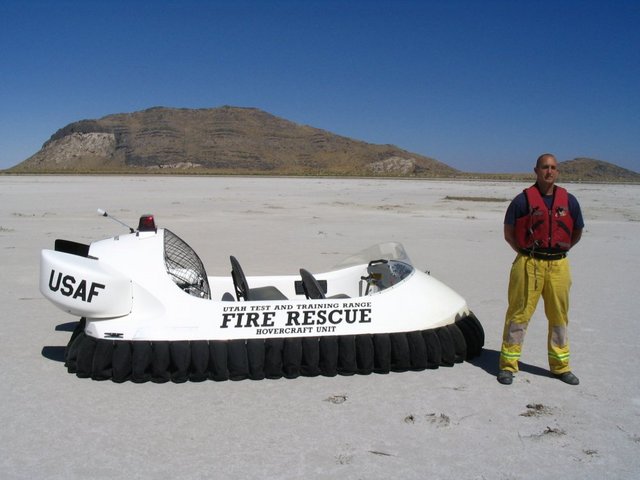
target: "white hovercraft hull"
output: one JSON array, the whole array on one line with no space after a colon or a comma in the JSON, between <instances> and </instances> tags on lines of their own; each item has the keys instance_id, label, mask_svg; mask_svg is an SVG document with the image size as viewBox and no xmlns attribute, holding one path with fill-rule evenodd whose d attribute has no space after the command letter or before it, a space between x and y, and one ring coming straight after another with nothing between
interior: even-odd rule
<instances>
[{"instance_id":1,"label":"white hovercraft hull","mask_svg":"<svg viewBox=\"0 0 640 480\"><path fill-rule=\"evenodd\" d=\"M232 293L237 290L233 277L208 277L196 253L174 234L162 228L119 236L85 245L63 241L53 250L42 250L40 290L47 299L66 312L82 318L67 347L65 357L68 370L82 377L119 381L184 381L269 378L399 371L449 366L479 354L484 343L483 329L460 295L428 274L414 269L400 244L387 244L376 248L372 258L354 258L343 267L314 276L325 290L316 298L307 298L306 285L298 275L253 277L245 278L254 299L238 302Z\"/></svg>"}]
</instances>

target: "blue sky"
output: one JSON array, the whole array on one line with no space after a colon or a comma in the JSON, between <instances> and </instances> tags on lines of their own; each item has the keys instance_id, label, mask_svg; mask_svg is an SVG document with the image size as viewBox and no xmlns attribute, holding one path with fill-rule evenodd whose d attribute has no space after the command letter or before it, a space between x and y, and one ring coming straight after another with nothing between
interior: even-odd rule
<instances>
[{"instance_id":1,"label":"blue sky","mask_svg":"<svg viewBox=\"0 0 640 480\"><path fill-rule=\"evenodd\" d=\"M562 161L586 155L640 172L640 3L636 0L593 1L443 0L337 1L220 1L186 0L175 1L3 0L0 5L0 169L12 166L34 154L56 130L74 121L158 106L200 108L228 105L260 108L283 118L372 143L390 144L437 159L461 170L480 172L529 172L537 155L550 150Z\"/></svg>"}]
</instances>

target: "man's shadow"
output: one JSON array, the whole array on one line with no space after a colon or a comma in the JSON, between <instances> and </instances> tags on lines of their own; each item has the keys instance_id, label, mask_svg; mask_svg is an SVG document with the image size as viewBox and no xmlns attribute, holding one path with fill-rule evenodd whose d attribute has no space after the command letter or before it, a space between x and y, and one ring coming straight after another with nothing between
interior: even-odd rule
<instances>
[{"instance_id":1,"label":"man's shadow","mask_svg":"<svg viewBox=\"0 0 640 480\"><path fill-rule=\"evenodd\" d=\"M499 362L500 352L495 350L483 348L483 349L480 355L468 361L471 364L482 369L492 376L497 376L499 369ZM543 368L533 365L521 362L519 362L519 370L535 375L549 377L550 373L548 369Z\"/></svg>"}]
</instances>

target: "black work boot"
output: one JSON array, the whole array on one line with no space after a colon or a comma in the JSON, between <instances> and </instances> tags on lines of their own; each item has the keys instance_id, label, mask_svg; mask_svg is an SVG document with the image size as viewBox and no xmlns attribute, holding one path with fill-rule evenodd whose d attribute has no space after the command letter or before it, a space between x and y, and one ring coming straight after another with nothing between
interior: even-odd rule
<instances>
[{"instance_id":1,"label":"black work boot","mask_svg":"<svg viewBox=\"0 0 640 480\"><path fill-rule=\"evenodd\" d=\"M511 385L513 381L513 374L511 371L505 370L500 370L497 376L497 378L498 382L504 385Z\"/></svg>"},{"instance_id":2,"label":"black work boot","mask_svg":"<svg viewBox=\"0 0 640 480\"><path fill-rule=\"evenodd\" d=\"M570 385L578 385L579 381L578 377L571 372L564 372L566 373L558 374L554 374L554 376L563 382L566 383Z\"/></svg>"}]
</instances>

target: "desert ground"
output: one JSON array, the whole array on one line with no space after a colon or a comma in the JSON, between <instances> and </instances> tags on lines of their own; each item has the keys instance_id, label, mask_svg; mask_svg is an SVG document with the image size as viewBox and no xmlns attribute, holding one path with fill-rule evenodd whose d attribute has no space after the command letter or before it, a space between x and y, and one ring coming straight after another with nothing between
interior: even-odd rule
<instances>
[{"instance_id":1,"label":"desert ground","mask_svg":"<svg viewBox=\"0 0 640 480\"><path fill-rule=\"evenodd\" d=\"M573 277L570 333L573 371L580 377L580 386L568 386L547 374L546 321L541 303L529 327L520 370L512 386L501 386L495 379L505 309L508 273L514 254L502 238L502 219L509 200L528 184L493 182L306 178L123 176L0 176L0 246L2 270L0 300L4 312L0 324L0 479L316 478L401 479L633 479L640 470L639 294L640 185L566 184L582 203L586 226L582 240L570 254ZM159 226L171 228L198 252L210 275L228 275L230 253L240 258L247 275L296 273L301 266L320 273L350 254L382 241L402 241L415 266L428 271L463 295L485 328L486 346L480 358L449 368L419 372L232 382L118 384L78 378L65 370L61 357L75 319L44 300L38 289L40 249L52 248L56 237L87 243L126 232L125 228L95 213L99 207L134 227L140 214L153 213Z\"/></svg>"}]
</instances>

